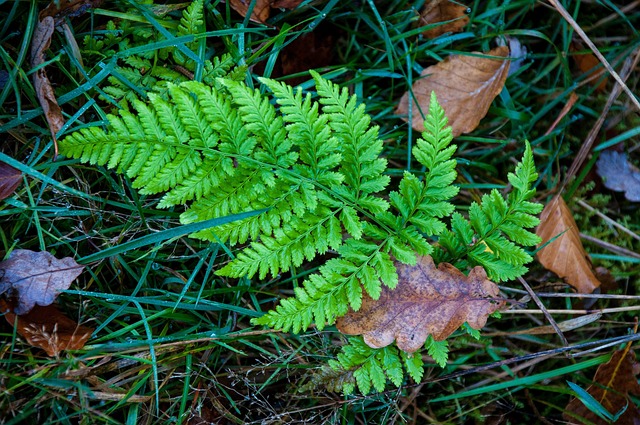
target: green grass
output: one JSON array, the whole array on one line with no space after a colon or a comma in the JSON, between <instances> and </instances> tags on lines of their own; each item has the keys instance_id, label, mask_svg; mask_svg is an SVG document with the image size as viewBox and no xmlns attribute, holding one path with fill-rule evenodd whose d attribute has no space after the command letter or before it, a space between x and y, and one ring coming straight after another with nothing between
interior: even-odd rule
<instances>
[{"instance_id":1,"label":"green grass","mask_svg":"<svg viewBox=\"0 0 640 425\"><path fill-rule=\"evenodd\" d=\"M277 333L250 326L250 319L264 312L319 266L310 263L270 281L221 279L213 274L235 253L224 245L203 243L184 236L194 230L178 224L179 209L157 210L158 198L139 195L126 177L61 158L53 160L53 145L30 79L29 48L37 15L47 2L6 2L0 11L0 60L8 80L0 90L0 159L24 172L24 183L13 196L0 203L0 255L17 248L48 251L59 257L70 256L86 265L85 273L58 300L65 314L97 330L84 348L52 359L17 336L9 323L0 322L0 424L197 424L196 416L213 423L457 423L488 420L502 415L513 423L558 421L571 395L566 379L588 388L597 365L629 338L635 311L606 311L600 320L564 334L571 348L563 347L557 335L508 335L512 332L547 324L542 315L506 314L490 321L482 333L503 332L476 340L460 331L450 339L450 362L444 370L429 361L422 384L407 383L400 390L346 397L323 388L306 386L315 371L333 357L344 338L334 328L298 335ZM393 179L417 164L408 155L417 134L393 113L398 100L424 68L449 55L489 50L500 36L516 37L530 51L521 68L513 74L476 132L458 137L460 204L476 199L490 187L505 188L507 174L522 155L525 138L534 146L540 202L544 203L559 184L605 104L612 82L604 93L596 92L571 60L574 31L553 9L533 0L467 2L471 22L462 33L444 35L434 40L423 39L414 24L423 1L306 1L294 11L273 10L270 27L248 22L219 1L206 2L206 31L195 38L197 47L184 53L191 38L173 38L181 10L158 17L136 2L106 0L100 8L68 21L82 54L82 66L62 33L54 33L46 68L67 121L62 135L91 124L101 123L119 100L109 88L117 80L124 91L146 92L149 75L135 76L123 68L134 54L145 56L154 66L175 65L167 54L173 48L199 60L230 53L248 67L247 82L258 87L257 76L300 77L302 88L312 88L306 69L282 76L280 59L293 42L310 33L334 32L333 59L320 70L358 95L380 128ZM640 216L637 206L603 187L593 170L577 174L574 197L568 200L581 231L596 239L637 253ZM565 2L566 7L616 69L640 46L640 11L615 11L609 2ZM637 115L623 93L611 110L587 167L593 166L598 151L619 141L637 164ZM595 264L608 267L618 279L620 294L637 295L640 272L636 258L611 251L597 243L586 242ZM526 279L535 290L569 292L566 287L549 288L557 279L534 262ZM570 297L542 298L548 309L581 309L579 300ZM549 135L545 134L573 91L580 99ZM632 306L636 300L599 299L596 308ZM577 202L578 198L631 232L622 232ZM120 35L106 28L107 20L117 20L124 30ZM83 44L84 36L105 41L101 48ZM633 73L627 83L633 91L639 77ZM575 317L569 314L553 314L557 322ZM123 37L131 40L127 46L117 44ZM521 290L516 281L504 286ZM531 302L517 308L538 308Z\"/></svg>"}]
</instances>

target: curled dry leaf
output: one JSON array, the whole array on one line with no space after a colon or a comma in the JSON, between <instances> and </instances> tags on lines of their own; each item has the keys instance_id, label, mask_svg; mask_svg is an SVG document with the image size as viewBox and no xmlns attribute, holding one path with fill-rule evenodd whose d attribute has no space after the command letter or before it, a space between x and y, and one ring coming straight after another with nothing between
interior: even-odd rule
<instances>
[{"instance_id":1,"label":"curled dry leaf","mask_svg":"<svg viewBox=\"0 0 640 425\"><path fill-rule=\"evenodd\" d=\"M30 345L43 349L50 356L58 356L61 351L80 349L86 344L94 329L79 324L66 316L54 306L36 306L29 313L19 316L13 313L10 304L0 298L0 312L11 325L16 325L16 330Z\"/></svg>"},{"instance_id":2,"label":"curled dry leaf","mask_svg":"<svg viewBox=\"0 0 640 425\"><path fill-rule=\"evenodd\" d=\"M509 60L485 57L454 55L437 64L424 69L421 75L424 77L414 83L412 87L413 97L409 91L403 95L396 110L397 114L407 116L410 98L413 103L411 121L412 127L418 131L424 131L424 121L422 113L427 112L432 90L436 93L439 102L445 110L454 137L473 131L487 112L492 102L502 89L508 75L510 64ZM509 48L505 46L500 46L486 53L486 55L506 58L509 54Z\"/></svg>"},{"instance_id":3,"label":"curled dry leaf","mask_svg":"<svg viewBox=\"0 0 640 425\"><path fill-rule=\"evenodd\" d=\"M593 272L590 260L581 242L578 227L570 211L562 197L557 194L542 211L540 218L541 222L535 233L542 239L541 246L562 233L558 238L537 252L538 259L545 268L555 273L573 287L580 293L590 294L602 284Z\"/></svg>"},{"instance_id":4,"label":"curled dry leaf","mask_svg":"<svg viewBox=\"0 0 640 425\"><path fill-rule=\"evenodd\" d=\"M22 180L22 175L20 171L9 165L4 162L0 162L0 200L4 199L12 195L15 190L20 184Z\"/></svg>"},{"instance_id":5,"label":"curled dry leaf","mask_svg":"<svg viewBox=\"0 0 640 425\"><path fill-rule=\"evenodd\" d=\"M640 366L636 361L634 352L628 348L623 350L616 351L608 362L600 365L597 370L593 380L594 384L586 388L589 394L613 415L626 408L625 412L621 415L615 423L623 425L637 425L640 421L640 408L630 399L630 394L640 397L640 387L636 376L640 371ZM577 419L581 423L588 423L601 425L612 423L599 417L577 398L571 400L565 408L564 418L573 424Z\"/></svg>"},{"instance_id":6,"label":"curled dry leaf","mask_svg":"<svg viewBox=\"0 0 640 425\"><path fill-rule=\"evenodd\" d=\"M399 282L394 290L384 286L379 299L375 300L367 295L363 297L362 307L357 312L351 311L337 320L337 326L340 331L349 335L363 335L366 343L373 348L380 348L391 344L395 339L398 347L407 352L414 352L421 348L430 334L437 341L445 339L465 322L475 329L481 329L486 323L488 316L503 306L505 302L499 298L499 290L496 284L488 280L484 268L477 266L466 276L452 265L447 263L441 263L436 267L430 256L420 257L416 266L411 266L396 262Z\"/></svg>"},{"instance_id":7,"label":"curled dry leaf","mask_svg":"<svg viewBox=\"0 0 640 425\"><path fill-rule=\"evenodd\" d=\"M448 0L431 0L426 2L420 13L419 25L423 26L436 23L445 22L445 23L434 28L422 32L425 37L432 39L448 32L460 32L469 21L469 17L466 15L467 7L459 3Z\"/></svg>"},{"instance_id":8,"label":"curled dry leaf","mask_svg":"<svg viewBox=\"0 0 640 425\"><path fill-rule=\"evenodd\" d=\"M57 155L57 142L56 135L63 126L65 122L61 109L57 101L52 85L48 78L44 67L40 67L33 75L34 89L39 102L42 108L54 142L56 157ZM46 16L36 24L32 41L31 54L31 64L34 69L45 62L45 56L44 52L49 48L54 28L54 18L50 16Z\"/></svg>"},{"instance_id":9,"label":"curled dry leaf","mask_svg":"<svg viewBox=\"0 0 640 425\"><path fill-rule=\"evenodd\" d=\"M10 296L17 298L18 304L14 311L20 315L28 313L35 305L46 306L52 304L59 293L69 288L72 282L81 274L83 267L69 257L58 259L49 253L18 249L13 251L8 259L0 263L0 294L8 292Z\"/></svg>"},{"instance_id":10,"label":"curled dry leaf","mask_svg":"<svg viewBox=\"0 0 640 425\"><path fill-rule=\"evenodd\" d=\"M611 190L624 192L625 197L630 201L636 202L640 202L640 171L629 162L625 154L611 150L606 150L601 153L596 164L598 174L603 180L604 186Z\"/></svg>"},{"instance_id":11,"label":"curled dry leaf","mask_svg":"<svg viewBox=\"0 0 640 425\"><path fill-rule=\"evenodd\" d=\"M48 6L39 13L39 19L41 20L45 17L49 16L55 18L55 24L59 25L63 22L65 18L71 18L79 16L86 12L88 9L97 7L102 4L103 0L57 0L51 2Z\"/></svg>"}]
</instances>

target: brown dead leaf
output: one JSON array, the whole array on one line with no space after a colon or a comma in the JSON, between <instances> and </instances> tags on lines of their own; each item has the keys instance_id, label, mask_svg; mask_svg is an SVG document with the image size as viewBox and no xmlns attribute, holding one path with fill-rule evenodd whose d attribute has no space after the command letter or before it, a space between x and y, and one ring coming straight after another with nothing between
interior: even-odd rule
<instances>
[{"instance_id":1,"label":"brown dead leaf","mask_svg":"<svg viewBox=\"0 0 640 425\"><path fill-rule=\"evenodd\" d=\"M636 362L635 353L628 348L623 350L616 351L608 362L599 366L595 374L592 385L587 388L587 392L612 414L614 415L626 406L626 410L615 423L622 425L636 425L640 423L640 410L630 398L630 394L640 396L640 387L636 376L640 371L640 365ZM600 418L583 404L578 398L571 400L565 408L564 419L573 423L577 420L581 423L606 424L611 423ZM575 415L584 420L577 419Z\"/></svg>"},{"instance_id":2,"label":"brown dead leaf","mask_svg":"<svg viewBox=\"0 0 640 425\"><path fill-rule=\"evenodd\" d=\"M572 57L579 71L583 74L590 74L590 82L592 86L596 86L596 90L603 93L606 89L606 85L608 80L606 77L601 80L600 78L605 71L604 67L601 66L599 61L593 53L576 53L585 49L584 45L580 42L575 40L570 45L570 51L573 52ZM599 65L600 68L594 71Z\"/></svg>"},{"instance_id":3,"label":"brown dead leaf","mask_svg":"<svg viewBox=\"0 0 640 425\"><path fill-rule=\"evenodd\" d=\"M253 9L250 20L256 22L265 24L270 15L270 0L257 0ZM251 3L251 0L228 0L231 7L242 16L246 16L249 7Z\"/></svg>"},{"instance_id":4,"label":"brown dead leaf","mask_svg":"<svg viewBox=\"0 0 640 425\"><path fill-rule=\"evenodd\" d=\"M36 252L28 250L18 249L12 252L7 260L0 262L0 294L9 292L9 295L18 299L18 303L14 313L21 315L28 313L35 305L46 306L52 304L59 293L69 288L72 282L81 274L83 267L69 257L64 258L59 260L48 252Z\"/></svg>"},{"instance_id":5,"label":"brown dead leaf","mask_svg":"<svg viewBox=\"0 0 640 425\"><path fill-rule=\"evenodd\" d=\"M630 201L635 202L640 202L640 171L632 164L628 160L626 154L611 150L606 150L601 153L596 164L597 166L597 173L603 180L604 186L611 190L624 192L625 197Z\"/></svg>"},{"instance_id":6,"label":"brown dead leaf","mask_svg":"<svg viewBox=\"0 0 640 425\"><path fill-rule=\"evenodd\" d=\"M72 18L81 15L91 8L99 7L104 0L59 0L57 1L53 1L44 9L39 14L39 20L42 20L46 17L51 17L55 19L55 25L57 26L61 24L65 18Z\"/></svg>"},{"instance_id":7,"label":"brown dead leaf","mask_svg":"<svg viewBox=\"0 0 640 425\"><path fill-rule=\"evenodd\" d=\"M418 131L424 131L424 122L421 112L426 114L432 90L436 93L439 102L446 112L454 137L473 131L487 112L494 98L499 94L503 87L508 74L510 61L492 58L471 56L454 55L437 64L424 69L422 73L423 78L414 83L412 89L415 100L408 91L403 95L396 110L399 115L407 115L410 96L413 103L413 110L411 120L412 127ZM509 56L509 48L505 46L500 46L486 53L486 55L504 57Z\"/></svg>"},{"instance_id":8,"label":"brown dead leaf","mask_svg":"<svg viewBox=\"0 0 640 425\"><path fill-rule=\"evenodd\" d=\"M425 37L432 39L448 32L460 32L469 21L469 17L465 14L467 7L458 3L448 0L432 0L427 1L420 13L419 25L423 26L440 22L451 21L438 26L422 33Z\"/></svg>"},{"instance_id":9,"label":"brown dead leaf","mask_svg":"<svg viewBox=\"0 0 640 425\"><path fill-rule=\"evenodd\" d=\"M479 266L472 269L468 277L450 264L442 263L436 268L430 256L420 257L416 266L410 266L396 262L399 281L396 288L392 290L384 286L380 298L375 300L365 294L361 308L356 312L350 311L336 322L340 332L350 335L363 335L366 343L373 348L385 347L396 340L398 348L410 353L421 348L430 334L437 341L445 339L465 322L475 329L481 329L486 323L487 317L504 305L504 300L499 298L499 289L493 282L489 281L483 268Z\"/></svg>"},{"instance_id":10,"label":"brown dead leaf","mask_svg":"<svg viewBox=\"0 0 640 425\"><path fill-rule=\"evenodd\" d=\"M22 181L22 173L18 170L4 162L0 161L0 200L5 199L13 194L13 193Z\"/></svg>"},{"instance_id":11,"label":"brown dead leaf","mask_svg":"<svg viewBox=\"0 0 640 425\"><path fill-rule=\"evenodd\" d=\"M273 8L295 9L303 0L277 0L272 2L271 7Z\"/></svg>"},{"instance_id":12,"label":"brown dead leaf","mask_svg":"<svg viewBox=\"0 0 640 425\"><path fill-rule=\"evenodd\" d=\"M43 349L50 356L58 356L62 350L74 350L83 348L93 332L92 328L80 325L62 313L54 306L36 306L27 314L18 316L13 312L9 303L4 300L0 299L0 314L3 314L8 323L12 325L16 324L16 331L32 346Z\"/></svg>"},{"instance_id":13,"label":"brown dead leaf","mask_svg":"<svg viewBox=\"0 0 640 425\"><path fill-rule=\"evenodd\" d=\"M590 294L601 285L593 271L590 260L581 242L578 227L570 211L562 197L557 194L542 211L540 218L540 224L535 233L543 240L539 246L544 244L561 233L566 232L537 253L538 260L547 269L555 273L576 289L578 293Z\"/></svg>"},{"instance_id":14,"label":"brown dead leaf","mask_svg":"<svg viewBox=\"0 0 640 425\"><path fill-rule=\"evenodd\" d=\"M55 148L55 156L58 152L56 135L63 126L65 122L51 83L48 78L44 67L40 67L33 75L34 89L39 102L42 108L51 133ZM45 56L44 52L49 48L54 28L54 19L50 16L46 16L36 24L32 41L31 54L31 64L33 68L37 67L45 62Z\"/></svg>"}]
</instances>

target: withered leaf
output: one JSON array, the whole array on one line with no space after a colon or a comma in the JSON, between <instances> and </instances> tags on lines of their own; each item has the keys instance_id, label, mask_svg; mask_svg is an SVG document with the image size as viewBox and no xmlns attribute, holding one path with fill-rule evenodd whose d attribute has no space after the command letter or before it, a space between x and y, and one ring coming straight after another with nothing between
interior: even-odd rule
<instances>
[{"instance_id":1,"label":"withered leaf","mask_svg":"<svg viewBox=\"0 0 640 425\"><path fill-rule=\"evenodd\" d=\"M508 60L485 57L454 55L437 64L424 69L421 75L424 77L415 82L412 87L413 97L409 91L403 95L396 110L396 114L407 116L410 98L413 103L411 122L412 127L418 131L424 131L424 121L422 114L427 112L432 90L436 93L439 102L446 112L454 137L473 131L488 111L492 102L502 89L507 78L510 65ZM509 54L509 48L505 46L500 46L484 54L506 58Z\"/></svg>"},{"instance_id":2,"label":"withered leaf","mask_svg":"<svg viewBox=\"0 0 640 425\"><path fill-rule=\"evenodd\" d=\"M69 257L58 259L47 252L36 252L28 250L18 249L13 251L8 259L0 263L0 294L8 292L10 296L17 298L18 304L14 311L20 315L28 313L35 305L46 306L52 304L60 292L68 289L73 281L81 274L83 267Z\"/></svg>"},{"instance_id":3,"label":"withered leaf","mask_svg":"<svg viewBox=\"0 0 640 425\"><path fill-rule=\"evenodd\" d=\"M601 153L596 164L598 174L603 180L604 185L609 189L616 191L622 191L627 199L634 202L640 202L640 171L629 162L625 154L611 150L606 150Z\"/></svg>"},{"instance_id":4,"label":"withered leaf","mask_svg":"<svg viewBox=\"0 0 640 425\"><path fill-rule=\"evenodd\" d=\"M607 78L602 79L600 78L605 71L604 67L601 67L594 72L594 69L600 66L600 62L594 54L589 52L585 53L577 53L577 52L585 49L584 45L580 42L575 40L570 43L570 49L573 53L572 58L580 72L584 74L589 74L593 72L591 76L591 85L595 85L597 91L602 92L606 90Z\"/></svg>"},{"instance_id":5,"label":"withered leaf","mask_svg":"<svg viewBox=\"0 0 640 425\"><path fill-rule=\"evenodd\" d=\"M272 8L276 8L293 9L297 7L304 0L277 0L273 2L272 2L271 6Z\"/></svg>"},{"instance_id":6,"label":"withered leaf","mask_svg":"<svg viewBox=\"0 0 640 425\"><path fill-rule=\"evenodd\" d=\"M65 122L61 109L57 101L52 85L48 78L44 67L40 67L33 75L34 89L39 102L42 108L54 142L56 157L58 152L56 135L63 126ZM32 41L31 52L31 64L34 69L45 62L45 51L49 48L54 28L54 19L50 16L46 16L36 24Z\"/></svg>"},{"instance_id":7,"label":"withered leaf","mask_svg":"<svg viewBox=\"0 0 640 425\"><path fill-rule=\"evenodd\" d=\"M535 232L542 240L540 246L562 233L562 235L545 247L538 251L537 256L541 264L547 269L555 273L573 287L580 293L590 294L602 284L594 274L590 260L581 242L578 227L569 209L561 196L556 195L543 210L540 217L540 224Z\"/></svg>"},{"instance_id":8,"label":"withered leaf","mask_svg":"<svg viewBox=\"0 0 640 425\"><path fill-rule=\"evenodd\" d=\"M379 299L375 300L365 294L360 310L356 312L351 310L337 321L337 327L343 333L350 335L362 334L366 343L373 348L380 348L391 344L395 339L398 347L407 352L414 352L421 348L430 334L437 341L445 339L465 322L475 329L481 329L486 323L487 317L504 305L504 300L499 298L499 290L496 284L488 280L483 267L477 266L466 276L452 265L447 263L441 263L436 267L430 256L419 257L416 267L396 262L399 282L393 291L384 285Z\"/></svg>"},{"instance_id":9,"label":"withered leaf","mask_svg":"<svg viewBox=\"0 0 640 425\"><path fill-rule=\"evenodd\" d=\"M12 325L16 324L16 331L32 346L43 349L50 356L57 356L62 351L80 349L85 345L93 332L92 328L80 325L62 313L54 306L36 306L27 314L17 316L11 310L10 304L0 298L0 313L4 313L5 319Z\"/></svg>"},{"instance_id":10,"label":"withered leaf","mask_svg":"<svg viewBox=\"0 0 640 425\"><path fill-rule=\"evenodd\" d=\"M587 388L588 393L612 414L615 414L626 406L626 410L615 423L622 425L637 425L640 421L640 410L630 398L630 394L640 396L640 387L636 376L640 371L640 366L636 361L634 351L627 349L615 351L609 362L599 365L593 380L594 384ZM583 423L606 424L611 423L599 417L577 398L571 400L565 408L564 418L573 423L577 420Z\"/></svg>"},{"instance_id":11,"label":"withered leaf","mask_svg":"<svg viewBox=\"0 0 640 425\"><path fill-rule=\"evenodd\" d=\"M0 161L0 200L4 199L12 195L12 194L22 181L22 175L20 171L9 165L4 162Z\"/></svg>"},{"instance_id":12,"label":"withered leaf","mask_svg":"<svg viewBox=\"0 0 640 425\"><path fill-rule=\"evenodd\" d=\"M460 32L465 25L469 22L469 18L466 14L467 7L459 3L448 0L431 0L426 2L420 13L419 25L423 26L440 22L451 21L438 26L429 30L423 31L423 35L428 38L432 39L448 32Z\"/></svg>"},{"instance_id":13,"label":"withered leaf","mask_svg":"<svg viewBox=\"0 0 640 425\"><path fill-rule=\"evenodd\" d=\"M65 18L71 18L76 17L84 13L91 8L99 7L104 0L56 0L58 1L53 1L44 9L39 14L39 19L42 20L46 17L51 17L55 19L55 24L60 25Z\"/></svg>"},{"instance_id":14,"label":"withered leaf","mask_svg":"<svg viewBox=\"0 0 640 425\"><path fill-rule=\"evenodd\" d=\"M262 23L266 23L266 21L270 15L270 0L257 0L252 11L250 19L255 22ZM247 13L249 7L251 3L251 0L229 0L230 6L237 12L244 17Z\"/></svg>"}]
</instances>

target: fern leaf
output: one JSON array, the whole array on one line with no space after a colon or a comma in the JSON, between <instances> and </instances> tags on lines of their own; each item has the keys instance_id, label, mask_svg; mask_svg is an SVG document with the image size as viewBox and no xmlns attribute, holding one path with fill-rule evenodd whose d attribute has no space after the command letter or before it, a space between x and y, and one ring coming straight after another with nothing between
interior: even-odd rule
<instances>
[{"instance_id":1,"label":"fern leaf","mask_svg":"<svg viewBox=\"0 0 640 425\"><path fill-rule=\"evenodd\" d=\"M330 127L342 142L342 160L340 171L344 176L344 190L343 195L351 202L358 203L361 198L381 191L389 184L389 177L382 174L386 168L386 160L379 157L383 147L382 142L378 137L378 126L370 126L370 117L365 113L364 105L358 105L356 97L349 97L346 88L341 89L315 72L310 71L316 82L317 91L320 97L320 103L324 106L323 110L328 117ZM370 211L375 214L387 210L385 202L369 204Z\"/></svg>"},{"instance_id":2,"label":"fern leaf","mask_svg":"<svg viewBox=\"0 0 640 425\"><path fill-rule=\"evenodd\" d=\"M430 336L427 339L425 346L428 354L432 357L439 366L445 368L448 358L448 354L449 352L447 340L439 341L435 341L430 334Z\"/></svg>"}]
</instances>

